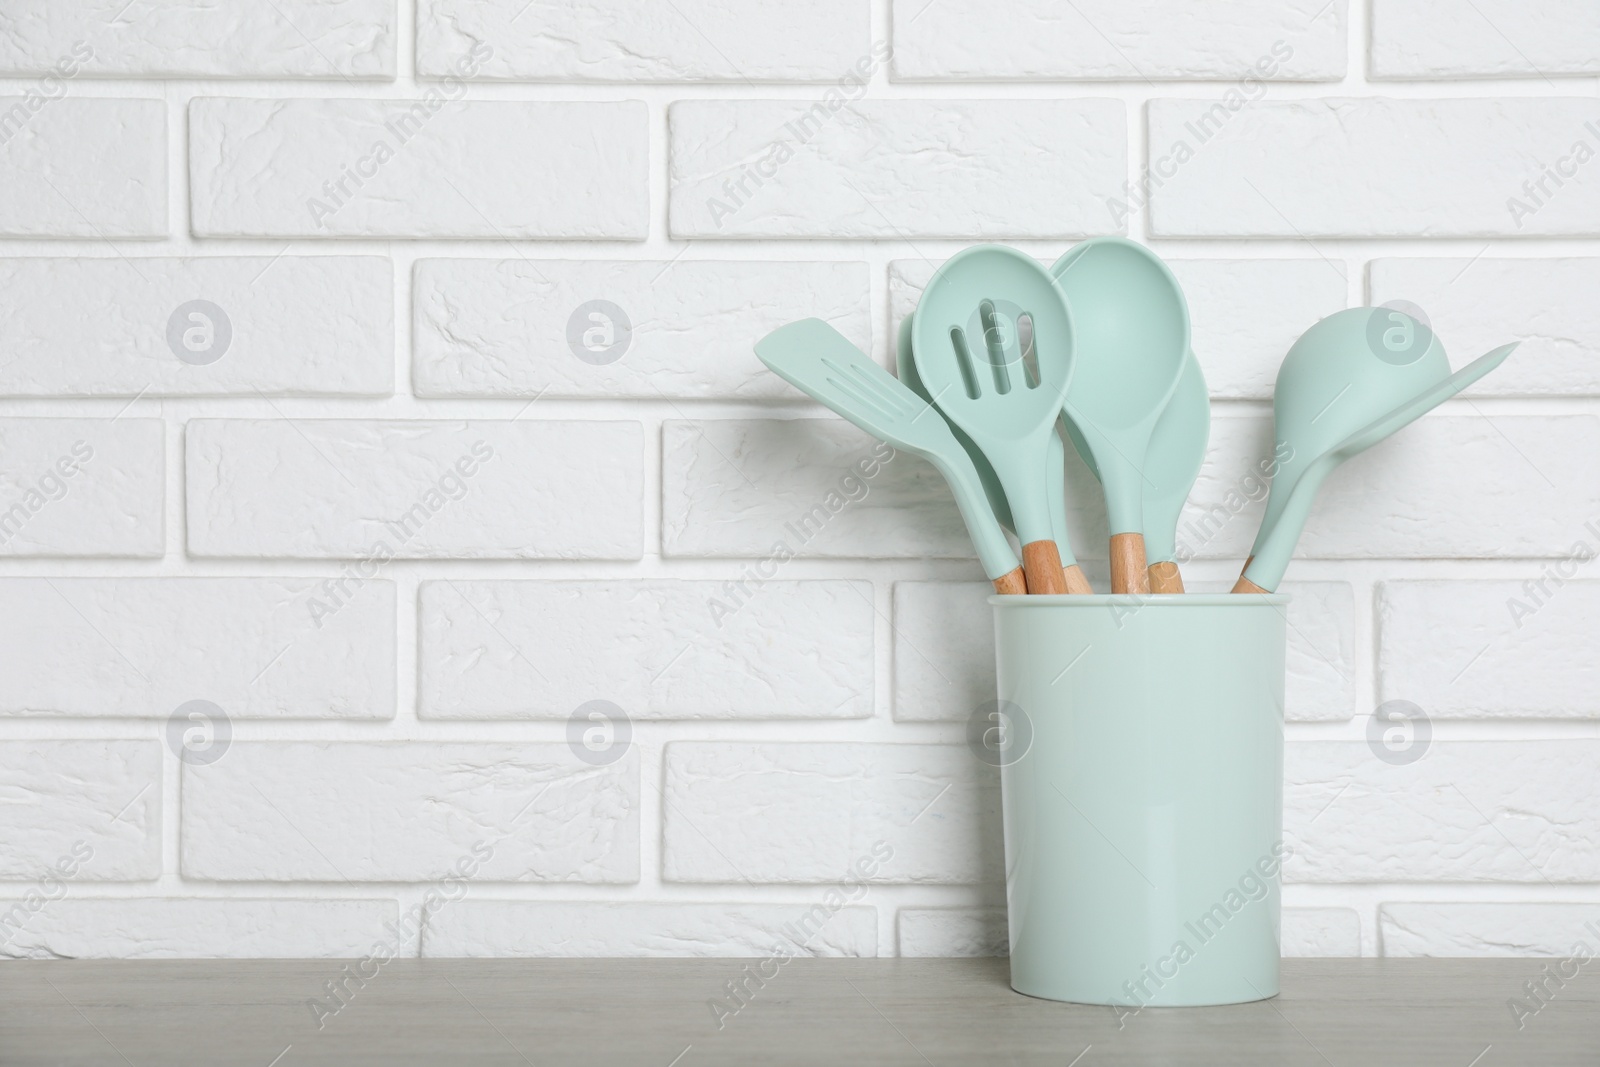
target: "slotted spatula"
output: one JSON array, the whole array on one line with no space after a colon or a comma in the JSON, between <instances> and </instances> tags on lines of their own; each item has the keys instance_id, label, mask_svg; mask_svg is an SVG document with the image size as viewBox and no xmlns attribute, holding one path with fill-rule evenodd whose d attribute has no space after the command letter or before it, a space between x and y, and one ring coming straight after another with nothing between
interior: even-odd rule
<instances>
[{"instance_id":1,"label":"slotted spatula","mask_svg":"<svg viewBox=\"0 0 1600 1067\"><path fill-rule=\"evenodd\" d=\"M859 350L825 321L813 318L787 324L758 341L754 349L762 362L786 381L875 437L931 462L949 484L984 569L999 594L1025 593L1024 577L1008 539L989 506L973 462L940 413Z\"/></svg>"},{"instance_id":2,"label":"slotted spatula","mask_svg":"<svg viewBox=\"0 0 1600 1067\"><path fill-rule=\"evenodd\" d=\"M1047 492L1050 442L1071 376L1073 347L1071 318L1065 301L1044 269L1031 258L1001 245L969 247L942 265L924 290L913 318L914 359L920 378L940 410L959 426L982 452L1000 481L1021 541L1028 593L1066 593L1061 557L1055 541ZM1018 322L1024 315L1031 319L1036 360L1031 367L1024 362Z\"/></svg>"},{"instance_id":3,"label":"slotted spatula","mask_svg":"<svg viewBox=\"0 0 1600 1067\"><path fill-rule=\"evenodd\" d=\"M1059 432L1049 445L1046 489L1052 527L1063 566L1063 576L1067 592L1073 594L1092 594L1093 590L1071 549L1066 510L1065 487L1065 445ZM952 425L951 429L973 460L994 515L1004 527L1014 530L1014 523L999 480L980 450L958 426ZM896 370L900 380L925 400L931 399L917 372L913 353L912 316L902 320L898 335Z\"/></svg>"}]
</instances>

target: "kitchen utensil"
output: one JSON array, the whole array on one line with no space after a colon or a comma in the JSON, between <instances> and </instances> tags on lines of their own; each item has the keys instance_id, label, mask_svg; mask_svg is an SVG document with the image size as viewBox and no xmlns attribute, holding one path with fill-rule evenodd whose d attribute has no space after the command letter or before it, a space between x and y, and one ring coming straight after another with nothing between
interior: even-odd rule
<instances>
[{"instance_id":1,"label":"kitchen utensil","mask_svg":"<svg viewBox=\"0 0 1600 1067\"><path fill-rule=\"evenodd\" d=\"M998 594L1023 593L1026 589L1017 558L985 498L982 484L971 460L938 411L861 352L826 322L813 318L787 324L758 341L754 349L763 363L785 380L865 431L898 448L920 456L934 465L948 481L987 576L991 579Z\"/></svg>"},{"instance_id":2,"label":"kitchen utensil","mask_svg":"<svg viewBox=\"0 0 1600 1067\"><path fill-rule=\"evenodd\" d=\"M1142 513L1150 590L1155 593L1183 593L1184 588L1176 557L1176 530L1185 504L1203 464L1209 437L1210 410L1208 389L1198 361L1191 351L1185 360L1176 387L1153 428L1143 465Z\"/></svg>"},{"instance_id":3,"label":"kitchen utensil","mask_svg":"<svg viewBox=\"0 0 1600 1067\"><path fill-rule=\"evenodd\" d=\"M1058 433L1050 444L1046 488L1050 509L1050 521L1062 564L1066 591L1071 594L1091 594L1093 590L1071 550L1067 524L1065 490L1065 445ZM952 423L950 428L973 460L992 511L1003 526L1015 530L1011 513L998 479L982 452L960 428ZM898 333L897 356L897 372L901 381L937 408L918 375L913 355L912 316L907 316L901 323Z\"/></svg>"},{"instance_id":4,"label":"kitchen utensil","mask_svg":"<svg viewBox=\"0 0 1600 1067\"><path fill-rule=\"evenodd\" d=\"M1292 347L1279 371L1275 393L1275 457L1278 464L1265 513L1249 560L1233 592L1259 593L1277 588L1321 483L1338 464L1399 430L1496 368L1517 345L1500 346L1452 375L1442 346L1429 327L1405 313L1389 308L1356 308L1334 313L1311 327Z\"/></svg>"},{"instance_id":5,"label":"kitchen utensil","mask_svg":"<svg viewBox=\"0 0 1600 1067\"><path fill-rule=\"evenodd\" d=\"M913 356L920 378L942 412L977 444L997 475L1017 527L1029 593L1065 593L1066 586L1046 492L1050 468L1049 445L1072 372L1073 332L1066 302L1043 268L1029 257L1001 245L967 248L941 266L924 290L913 318ZM1035 358L1031 365L1023 359L1018 320L1031 318Z\"/></svg>"},{"instance_id":6,"label":"kitchen utensil","mask_svg":"<svg viewBox=\"0 0 1600 1067\"><path fill-rule=\"evenodd\" d=\"M1198 362L1191 351L1181 373L1178 385L1158 421L1147 452L1143 480L1142 506L1150 592L1179 594L1185 591L1176 559L1176 529L1183 507L1202 466L1209 434L1210 413L1208 392ZM1070 420L1062 418L1062 428L1092 475L1098 480L1099 474L1090 448Z\"/></svg>"},{"instance_id":7,"label":"kitchen utensil","mask_svg":"<svg viewBox=\"0 0 1600 1067\"><path fill-rule=\"evenodd\" d=\"M1066 594L1091 595L1094 591L1071 549L1068 526L1065 478L1066 473L1064 432L1060 424L1065 421L1058 416L1056 432L1052 434L1049 449L1046 484L1046 490L1052 528L1063 564L1063 576Z\"/></svg>"},{"instance_id":8,"label":"kitchen utensil","mask_svg":"<svg viewBox=\"0 0 1600 1067\"><path fill-rule=\"evenodd\" d=\"M1181 289L1165 263L1140 244L1121 238L1098 238L1078 244L1058 261L1051 271L1069 306L1074 328L1074 367L1064 406L1066 415L1088 448L1105 488L1109 525L1113 593L1148 593L1142 511L1143 491L1142 467L1155 424L1175 388L1189 349L1189 317Z\"/></svg>"}]
</instances>

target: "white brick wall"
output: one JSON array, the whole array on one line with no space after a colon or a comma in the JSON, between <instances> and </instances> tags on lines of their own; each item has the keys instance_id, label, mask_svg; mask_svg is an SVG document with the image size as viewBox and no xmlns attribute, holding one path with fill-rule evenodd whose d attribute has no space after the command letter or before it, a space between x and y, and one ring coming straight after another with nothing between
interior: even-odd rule
<instances>
[{"instance_id":1,"label":"white brick wall","mask_svg":"<svg viewBox=\"0 0 1600 1067\"><path fill-rule=\"evenodd\" d=\"M807 949L823 955L991 954L1005 945L998 790L963 745L966 716L992 693L992 647L981 578L947 491L928 465L881 449L762 370L751 343L779 323L814 314L889 364L894 330L938 264L970 242L1004 238L1047 264L1082 235L1127 233L1156 247L1184 284L1216 413L1211 454L1180 534L1191 588L1226 588L1254 534L1273 380L1285 347L1317 317L1370 300L1420 304L1458 365L1512 339L1526 342L1502 370L1329 480L1290 573L1284 952L1299 955L1568 953L1600 911L1596 645L1600 554L1600 22L1581 0L1296 0L1286 3L671 0L279 0L271 5L12 0L0 50L0 759L0 956L358 955L382 939L403 955L761 955L803 915L829 915ZM1092 580L1105 585L1104 507L1075 457L1070 526ZM1410 726L1373 716L1382 701L1407 701L1428 718Z\"/></svg>"},{"instance_id":2,"label":"white brick wall","mask_svg":"<svg viewBox=\"0 0 1600 1067\"><path fill-rule=\"evenodd\" d=\"M10 301L0 335L8 360L0 372L0 394L9 396L270 395L386 396L393 391L394 296L390 260L380 257L311 256L155 258L126 259L99 255L93 258L19 258L0 261L0 286Z\"/></svg>"}]
</instances>

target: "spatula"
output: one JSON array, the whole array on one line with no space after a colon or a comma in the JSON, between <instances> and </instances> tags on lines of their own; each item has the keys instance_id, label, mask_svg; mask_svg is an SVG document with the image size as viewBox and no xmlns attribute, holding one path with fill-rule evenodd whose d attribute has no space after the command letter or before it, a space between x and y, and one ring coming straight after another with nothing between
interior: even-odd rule
<instances>
[{"instance_id":1,"label":"spatula","mask_svg":"<svg viewBox=\"0 0 1600 1067\"><path fill-rule=\"evenodd\" d=\"M971 439L989 462L999 480L1016 525L1029 593L1064 594L1066 587L1046 494L1050 443L1073 369L1073 332L1067 305L1048 274L1033 259L1004 246L988 245L965 249L941 266L925 288L913 317L913 356L920 378L941 411ZM1031 368L1024 362L1018 321L1025 315L1031 320L1036 360Z\"/></svg>"},{"instance_id":2,"label":"spatula","mask_svg":"<svg viewBox=\"0 0 1600 1067\"><path fill-rule=\"evenodd\" d=\"M754 348L761 361L786 381L875 437L931 462L949 484L984 569L999 594L1025 593L1024 577L1015 554L987 502L978 473L968 455L939 412L860 351L826 322L813 318L787 324L758 341Z\"/></svg>"},{"instance_id":3,"label":"spatula","mask_svg":"<svg viewBox=\"0 0 1600 1067\"><path fill-rule=\"evenodd\" d=\"M1089 449L1105 490L1111 537L1112 592L1148 593L1144 537L1142 469L1153 429L1176 385L1189 349L1189 317L1181 288L1164 263L1141 244L1121 238L1096 238L1073 247L1050 271L1068 301L1074 329L1074 369L1065 402L1065 414Z\"/></svg>"},{"instance_id":4,"label":"spatula","mask_svg":"<svg viewBox=\"0 0 1600 1067\"><path fill-rule=\"evenodd\" d=\"M1065 445L1059 433L1050 444L1046 486L1052 530L1063 565L1063 577L1069 594L1091 594L1093 590L1071 550L1066 511L1065 486ZM951 429L971 457L981 480L992 511L1003 526L1014 531L1014 524L999 481L982 452L960 428L952 424ZM900 380L925 400L932 401L917 372L913 355L912 316L902 320L898 333L897 372Z\"/></svg>"},{"instance_id":5,"label":"spatula","mask_svg":"<svg viewBox=\"0 0 1600 1067\"><path fill-rule=\"evenodd\" d=\"M1452 375L1442 345L1426 324L1390 308L1354 308L1330 315L1307 330L1286 355L1275 389L1275 456L1282 456L1259 532L1235 592L1258 593L1274 590L1280 582L1321 483L1339 464L1392 434L1495 369L1517 345L1499 347Z\"/></svg>"}]
</instances>

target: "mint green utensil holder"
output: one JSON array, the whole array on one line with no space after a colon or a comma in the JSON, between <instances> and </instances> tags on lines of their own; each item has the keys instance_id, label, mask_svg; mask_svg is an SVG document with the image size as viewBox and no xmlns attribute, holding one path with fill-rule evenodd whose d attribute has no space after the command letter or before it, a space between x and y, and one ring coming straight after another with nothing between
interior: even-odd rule
<instances>
[{"instance_id":1,"label":"mint green utensil holder","mask_svg":"<svg viewBox=\"0 0 1600 1067\"><path fill-rule=\"evenodd\" d=\"M1047 999L1118 1006L1121 1013L1149 1006L1199 1006L1257 1001L1278 993L1284 679L1287 596L1190 595L991 596L996 628L998 695L1008 737L1001 751L1011 982L1018 992Z\"/></svg>"}]
</instances>

